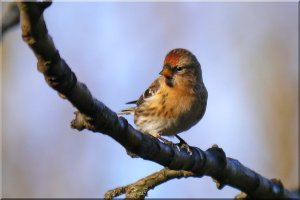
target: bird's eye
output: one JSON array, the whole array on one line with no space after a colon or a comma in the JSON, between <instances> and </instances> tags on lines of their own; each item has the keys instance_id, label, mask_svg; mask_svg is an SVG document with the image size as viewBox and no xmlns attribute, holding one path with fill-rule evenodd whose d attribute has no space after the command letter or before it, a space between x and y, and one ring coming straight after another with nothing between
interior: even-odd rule
<instances>
[{"instance_id":1,"label":"bird's eye","mask_svg":"<svg viewBox=\"0 0 300 200\"><path fill-rule=\"evenodd\" d=\"M183 67L178 67L175 69L179 72L183 70Z\"/></svg>"}]
</instances>

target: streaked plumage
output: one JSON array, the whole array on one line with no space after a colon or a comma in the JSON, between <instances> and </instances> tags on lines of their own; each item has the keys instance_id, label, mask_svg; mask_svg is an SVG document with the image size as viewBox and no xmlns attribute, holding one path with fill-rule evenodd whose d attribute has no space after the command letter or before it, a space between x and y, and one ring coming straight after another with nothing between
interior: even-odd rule
<instances>
[{"instance_id":1,"label":"streaked plumage","mask_svg":"<svg viewBox=\"0 0 300 200\"><path fill-rule=\"evenodd\" d=\"M150 134L155 137L176 135L179 133L187 130L197 123L204 115L206 108L208 94L202 79L201 67L195 56L187 50L183 49L174 49L167 54L164 63L163 70L160 72L161 76L154 80L147 90L142 94L138 100L127 103L130 104L136 104L136 106L122 110L119 114L134 114L134 121L138 129L143 133Z\"/></svg>"}]
</instances>

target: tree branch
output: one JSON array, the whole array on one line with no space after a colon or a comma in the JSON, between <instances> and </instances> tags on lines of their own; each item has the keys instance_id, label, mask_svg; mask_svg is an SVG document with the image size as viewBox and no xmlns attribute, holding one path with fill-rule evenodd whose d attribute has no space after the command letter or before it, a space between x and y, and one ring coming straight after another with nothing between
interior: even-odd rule
<instances>
[{"instance_id":1,"label":"tree branch","mask_svg":"<svg viewBox=\"0 0 300 200\"><path fill-rule=\"evenodd\" d=\"M62 96L71 102L78 110L76 117L72 122L72 127L79 130L86 129L96 132L100 132L110 136L128 150L144 159L153 161L173 170L184 170L195 174L200 177L204 175L210 176L218 181L220 190L225 184L239 189L251 197L290 198L298 198L294 194L284 188L281 182L269 180L255 172L244 166L239 161L230 158L226 158L225 154L221 148L215 147L209 148L206 152L195 147L191 147L192 153L191 157L187 152L179 150L168 145L161 143L157 139L136 130L122 117L118 117L116 113L111 110L102 103L92 96L87 87L82 83L78 81L75 75L64 60L60 56L47 30L42 13L51 3L47 2L39 3L30 3L20 2L18 4L20 11L20 15L23 40L29 45L37 58L38 62L38 70L43 74L48 85L58 92Z\"/></svg>"},{"instance_id":2,"label":"tree branch","mask_svg":"<svg viewBox=\"0 0 300 200\"><path fill-rule=\"evenodd\" d=\"M152 189L156 186L161 184L172 179L186 177L184 178L191 177L198 177L198 175L188 171L180 170L171 170L167 168L163 168L163 169L135 182L135 183L120 187L114 189L109 191L105 193L105 199L111 199L118 196L122 194L126 194L126 198L131 199L144 199L150 189Z\"/></svg>"}]
</instances>

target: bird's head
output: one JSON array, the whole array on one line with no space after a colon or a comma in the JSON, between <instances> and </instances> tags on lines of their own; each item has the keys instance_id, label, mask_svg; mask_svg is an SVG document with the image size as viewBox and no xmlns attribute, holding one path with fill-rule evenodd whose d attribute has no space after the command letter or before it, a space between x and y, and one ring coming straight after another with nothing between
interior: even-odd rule
<instances>
[{"instance_id":1,"label":"bird's head","mask_svg":"<svg viewBox=\"0 0 300 200\"><path fill-rule=\"evenodd\" d=\"M200 65L196 57L189 51L185 49L179 48L171 50L167 55L166 54L162 71L160 73L164 78L165 76L165 81L168 86L173 87L177 85L184 85L188 84L192 85L197 83L200 79L202 80L201 70Z\"/></svg>"}]
</instances>

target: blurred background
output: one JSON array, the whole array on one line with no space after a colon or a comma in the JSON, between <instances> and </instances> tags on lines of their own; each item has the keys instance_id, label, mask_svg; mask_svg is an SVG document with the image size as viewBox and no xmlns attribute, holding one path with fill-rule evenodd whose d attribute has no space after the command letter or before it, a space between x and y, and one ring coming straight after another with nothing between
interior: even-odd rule
<instances>
[{"instance_id":1,"label":"blurred background","mask_svg":"<svg viewBox=\"0 0 300 200\"><path fill-rule=\"evenodd\" d=\"M200 123L180 135L191 145L205 150L213 144L217 144L225 151L227 156L237 159L246 166L268 178L279 178L288 189L299 188L298 83L298 3L206 3L202 2L184 3L164 3L152 2L144 3L114 2L72 3L54 2L45 12L44 16L49 31L59 52L76 74L79 80L86 84L94 96L116 112L125 107L125 102L136 99L158 75L162 67L164 57L169 50L179 47L188 49L196 55L202 66L203 78L209 93L207 111ZM76 109L68 102L58 97L57 93L46 84L42 75L36 69L36 59L32 52L22 40L19 25L5 34L1 42L2 130L2 197L19 197L36 198L47 197L82 198L103 197L107 190L133 182L163 168L158 164L138 158L134 159L128 157L123 147L106 135L84 131L79 132L70 128L70 122L74 117L73 113ZM173 180L159 186L149 192L147 197L182 197L195 198L226 197L231 198L240 192L228 186L219 191L210 177ZM132 116L126 118L133 124Z\"/></svg>"}]
</instances>

